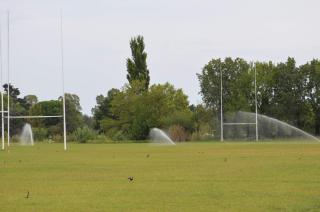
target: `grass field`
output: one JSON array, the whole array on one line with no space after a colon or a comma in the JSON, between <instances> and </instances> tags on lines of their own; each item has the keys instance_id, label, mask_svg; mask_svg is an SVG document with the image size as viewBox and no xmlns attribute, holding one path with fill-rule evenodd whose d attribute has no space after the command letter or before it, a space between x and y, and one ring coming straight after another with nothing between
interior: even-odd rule
<instances>
[{"instance_id":1,"label":"grass field","mask_svg":"<svg viewBox=\"0 0 320 212\"><path fill-rule=\"evenodd\" d=\"M187 143L174 146L154 146L147 144L69 144L69 151L63 152L63 144L37 144L33 147L26 147L15 145L8 150L0 152L0 211L320 211L320 144L316 143ZM134 177L133 182L128 180L129 175ZM29 198L25 198L29 190Z\"/></svg>"}]
</instances>

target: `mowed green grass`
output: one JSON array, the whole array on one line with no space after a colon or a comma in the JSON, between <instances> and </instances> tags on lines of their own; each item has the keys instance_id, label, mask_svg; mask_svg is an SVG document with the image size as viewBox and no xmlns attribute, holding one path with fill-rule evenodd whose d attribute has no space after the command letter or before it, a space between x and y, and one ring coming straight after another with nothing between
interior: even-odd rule
<instances>
[{"instance_id":1,"label":"mowed green grass","mask_svg":"<svg viewBox=\"0 0 320 212\"><path fill-rule=\"evenodd\" d=\"M212 143L202 143L186 143L173 146L156 146L148 144L69 144L69 150L65 152L62 144L37 144L33 147L27 147L14 145L8 150L0 152L0 211L320 211L320 143L314 143ZM134 179L131 183L127 178L132 175ZM29 198L25 198L28 190L30 193Z\"/></svg>"}]
</instances>

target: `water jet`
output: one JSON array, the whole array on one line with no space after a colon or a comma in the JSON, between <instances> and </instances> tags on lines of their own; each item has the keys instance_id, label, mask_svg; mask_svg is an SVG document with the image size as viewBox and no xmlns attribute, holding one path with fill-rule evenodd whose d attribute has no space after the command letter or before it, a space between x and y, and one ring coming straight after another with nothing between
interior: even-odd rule
<instances>
[{"instance_id":1,"label":"water jet","mask_svg":"<svg viewBox=\"0 0 320 212\"><path fill-rule=\"evenodd\" d=\"M32 145L32 146L34 145L34 141L33 136L31 125L28 123L26 123L23 128L20 136L20 144L23 145Z\"/></svg>"},{"instance_id":2,"label":"water jet","mask_svg":"<svg viewBox=\"0 0 320 212\"><path fill-rule=\"evenodd\" d=\"M175 145L175 144L167 134L162 130L158 128L152 128L150 131L149 136L150 140L154 143L158 143L170 145Z\"/></svg>"}]
</instances>

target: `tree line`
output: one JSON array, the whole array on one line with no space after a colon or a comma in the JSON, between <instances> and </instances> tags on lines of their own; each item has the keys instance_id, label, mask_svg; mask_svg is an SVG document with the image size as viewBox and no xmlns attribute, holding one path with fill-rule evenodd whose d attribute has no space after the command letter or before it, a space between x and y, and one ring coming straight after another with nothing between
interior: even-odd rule
<instances>
[{"instance_id":1,"label":"tree line","mask_svg":"<svg viewBox=\"0 0 320 212\"><path fill-rule=\"evenodd\" d=\"M182 89L175 88L171 83L150 85L150 78L143 36L137 36L130 40L131 57L126 60L128 82L121 88L112 88L104 95L97 95L96 104L92 110L92 118L81 113L80 98L75 94L65 94L66 104L66 112L68 140L83 142L90 140L147 140L150 129L154 127L165 129L175 141L214 139L218 134L217 120L219 119L220 103L220 77L222 72L223 86L223 109L225 113L239 111L255 111L254 75L256 72L257 82L257 92L258 112L284 121L309 132L320 135L320 61L315 59L305 64L297 66L294 58L288 58L286 62L279 63L267 62L249 62L241 58L211 59L197 76L200 84L200 93L203 99L203 104L195 105L190 104L187 96ZM55 100L41 101L34 95L28 95L20 99L20 90L10 85L10 115L57 115L62 114L62 96ZM48 119L12 120L11 134L17 136L20 132L24 123L28 121L32 126L36 140L47 140L62 141L62 118L52 118ZM4 88L7 96L8 85L4 84Z\"/></svg>"},{"instance_id":2,"label":"tree line","mask_svg":"<svg viewBox=\"0 0 320 212\"><path fill-rule=\"evenodd\" d=\"M219 113L220 109L220 72L222 73L223 89L223 110L227 112L244 111L255 112L255 102L254 75L256 71L258 113L276 118L319 136L320 131L320 61L316 59L299 66L298 67L294 58L288 58L286 62L275 63L271 62L248 62L243 59L239 58L234 59L230 58L223 59L214 59L204 66L203 70L198 76L202 95L204 103L210 108L212 108L215 114Z\"/></svg>"}]
</instances>

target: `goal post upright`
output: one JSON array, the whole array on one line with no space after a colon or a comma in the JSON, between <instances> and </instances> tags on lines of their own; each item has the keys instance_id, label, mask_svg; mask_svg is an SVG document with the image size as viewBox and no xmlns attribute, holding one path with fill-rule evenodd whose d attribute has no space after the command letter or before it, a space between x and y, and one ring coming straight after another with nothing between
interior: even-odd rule
<instances>
[{"instance_id":1,"label":"goal post upright","mask_svg":"<svg viewBox=\"0 0 320 212\"><path fill-rule=\"evenodd\" d=\"M7 135L7 145L10 146L10 14L8 10L7 12L7 133L8 137Z\"/></svg>"},{"instance_id":2,"label":"goal post upright","mask_svg":"<svg viewBox=\"0 0 320 212\"><path fill-rule=\"evenodd\" d=\"M0 90L1 94L1 137L2 149L3 151L5 147L4 146L4 109L3 98L3 94L4 90L2 86L3 80L3 60L2 43L2 29L1 16L0 18L0 78L1 86Z\"/></svg>"},{"instance_id":3,"label":"goal post upright","mask_svg":"<svg viewBox=\"0 0 320 212\"><path fill-rule=\"evenodd\" d=\"M66 137L66 113L65 96L64 79L64 64L63 40L63 24L62 9L60 9L60 41L61 65L62 84L62 96L63 114L63 134L64 146L64 150L67 150Z\"/></svg>"},{"instance_id":4,"label":"goal post upright","mask_svg":"<svg viewBox=\"0 0 320 212\"><path fill-rule=\"evenodd\" d=\"M222 99L223 93L222 77L222 71L220 68L220 132L221 130L220 135L221 133L220 138L221 142L225 141L224 140L223 133L224 133L223 126L224 125L223 120L223 97Z\"/></svg>"},{"instance_id":5,"label":"goal post upright","mask_svg":"<svg viewBox=\"0 0 320 212\"><path fill-rule=\"evenodd\" d=\"M258 116L257 101L257 92L256 77L256 68L254 68L254 79L255 95L255 125L256 137L256 141L258 141Z\"/></svg>"}]
</instances>

